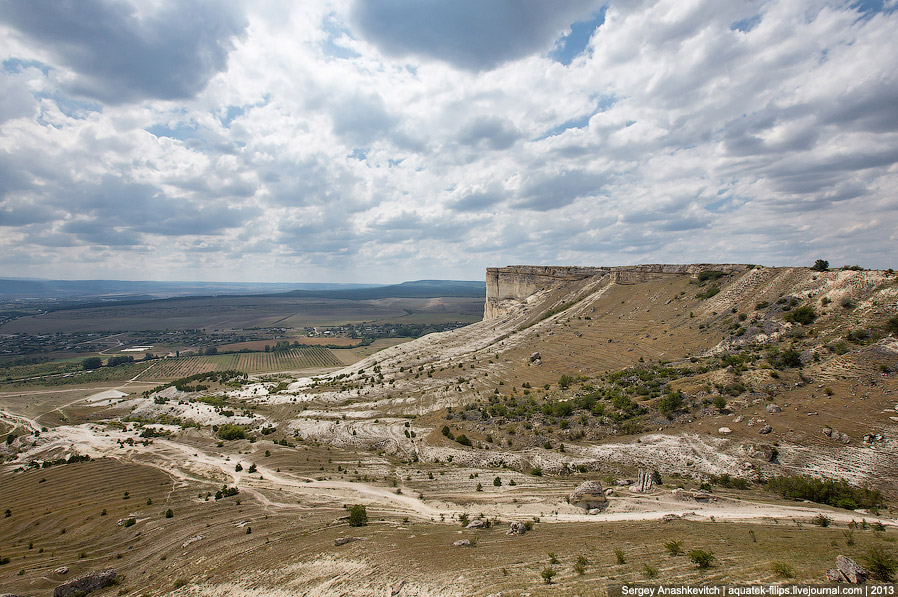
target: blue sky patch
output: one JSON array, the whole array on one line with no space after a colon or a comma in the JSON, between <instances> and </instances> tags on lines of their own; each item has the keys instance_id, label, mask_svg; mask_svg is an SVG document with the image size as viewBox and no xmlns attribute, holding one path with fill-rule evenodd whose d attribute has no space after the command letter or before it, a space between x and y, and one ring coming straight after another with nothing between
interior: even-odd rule
<instances>
[{"instance_id":1,"label":"blue sky patch","mask_svg":"<svg viewBox=\"0 0 898 597\"><path fill-rule=\"evenodd\" d=\"M197 131L198 127L196 122L191 121L184 123L179 123L173 127L160 124L149 126L145 130L160 138L167 137L179 140L185 140L195 138L201 138Z\"/></svg>"},{"instance_id":2,"label":"blue sky patch","mask_svg":"<svg viewBox=\"0 0 898 597\"><path fill-rule=\"evenodd\" d=\"M561 37L549 53L549 57L567 67L576 57L584 52L593 33L604 23L607 6L603 6L596 16L586 21L580 21L572 24L570 33Z\"/></svg>"},{"instance_id":3,"label":"blue sky patch","mask_svg":"<svg viewBox=\"0 0 898 597\"><path fill-rule=\"evenodd\" d=\"M755 15L755 16L748 18L735 21L730 25L730 29L746 33L752 30L760 23L762 19L761 15Z\"/></svg>"},{"instance_id":4,"label":"blue sky patch","mask_svg":"<svg viewBox=\"0 0 898 597\"><path fill-rule=\"evenodd\" d=\"M46 64L36 60L24 60L17 58L10 58L2 61L2 66L7 72L14 73L18 73L27 68L31 67L38 68L44 75L48 74L51 67Z\"/></svg>"}]
</instances>

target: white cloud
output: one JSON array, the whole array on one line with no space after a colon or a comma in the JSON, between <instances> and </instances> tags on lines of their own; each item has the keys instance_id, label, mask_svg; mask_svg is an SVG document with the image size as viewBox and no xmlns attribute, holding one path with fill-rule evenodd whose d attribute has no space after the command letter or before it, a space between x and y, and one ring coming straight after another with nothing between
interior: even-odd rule
<instances>
[{"instance_id":1,"label":"white cloud","mask_svg":"<svg viewBox=\"0 0 898 597\"><path fill-rule=\"evenodd\" d=\"M402 1L263 4L159 3L154 11L93 0L85 5L4 1L0 30L0 242L5 273L57 277L153 277L191 279L394 281L421 277L480 278L485 266L530 262L596 264L713 261L808 264L816 259L892 268L898 216L898 85L895 11L858 13L849 3L771 0L733 6L707 0L611 3L585 51L563 66L549 54L573 23L595 15L598 4L586 0L547 12L546 3L438 3L437 8ZM73 27L59 39L49 34L66 23ZM164 68L174 54L184 59L172 69ZM425 19L424 7L441 18ZM135 32L133 44L121 32Z\"/></svg>"}]
</instances>

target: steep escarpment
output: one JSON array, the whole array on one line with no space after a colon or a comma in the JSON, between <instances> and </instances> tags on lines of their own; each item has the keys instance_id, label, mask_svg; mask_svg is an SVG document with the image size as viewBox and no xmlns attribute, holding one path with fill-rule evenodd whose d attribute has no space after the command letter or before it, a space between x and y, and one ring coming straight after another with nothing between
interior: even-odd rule
<instances>
[{"instance_id":1,"label":"steep escarpment","mask_svg":"<svg viewBox=\"0 0 898 597\"><path fill-rule=\"evenodd\" d=\"M606 277L609 282L617 284L634 284L670 276L687 276L694 277L704 271L719 271L727 274L747 270L749 266L741 264L648 264L644 265L604 267L561 266L528 266L520 265L497 268L488 268L486 274L487 289L484 319L492 319L501 316L528 299L540 291L549 291L588 280L596 281Z\"/></svg>"},{"instance_id":2,"label":"steep escarpment","mask_svg":"<svg viewBox=\"0 0 898 597\"><path fill-rule=\"evenodd\" d=\"M801 472L806 466L857 481L898 477L898 375L898 342L889 333L889 321L897 314L898 280L888 272L843 270L818 272L805 268L774 268L736 264L694 264L617 267L514 266L487 270L486 319L458 330L429 336L380 352L326 380L293 390L306 406L290 425L297 434L337 444L370 447L422 460L502 463L523 470L535 465L549 472L649 465L693 476L731 472L751 476L761 471ZM778 444L776 461L761 463L752 454L773 452L743 447ZM467 448L434 431L444 427L473 441ZM821 432L824 427L837 430L836 441ZM766 410L770 401L780 410Z\"/></svg>"}]
</instances>

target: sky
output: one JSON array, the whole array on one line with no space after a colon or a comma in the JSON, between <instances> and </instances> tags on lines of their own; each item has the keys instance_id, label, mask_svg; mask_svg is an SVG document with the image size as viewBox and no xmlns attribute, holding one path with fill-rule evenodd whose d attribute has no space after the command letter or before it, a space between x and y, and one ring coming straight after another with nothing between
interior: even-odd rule
<instances>
[{"instance_id":1,"label":"sky","mask_svg":"<svg viewBox=\"0 0 898 597\"><path fill-rule=\"evenodd\" d=\"M821 257L834 266L898 267L898 0L626 0L490 0L261 0L0 0L0 276L90 279L327 282L395 282L418 279L483 279L485 268L512 264L607 265L726 262L808 266Z\"/></svg>"}]
</instances>

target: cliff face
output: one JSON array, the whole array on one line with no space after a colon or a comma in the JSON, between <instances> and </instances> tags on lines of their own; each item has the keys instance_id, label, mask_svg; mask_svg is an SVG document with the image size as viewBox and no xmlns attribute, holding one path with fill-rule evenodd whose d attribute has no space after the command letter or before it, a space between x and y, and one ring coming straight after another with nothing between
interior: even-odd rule
<instances>
[{"instance_id":1,"label":"cliff face","mask_svg":"<svg viewBox=\"0 0 898 597\"><path fill-rule=\"evenodd\" d=\"M637 283L668 275L683 275L696 276L700 271L715 270L728 273L742 271L750 267L743 264L648 264L646 265L603 267L558 266L509 266L498 268L487 268L486 277L486 298L484 318L488 320L499 317L508 311L502 304L510 300L521 302L536 292L568 283L607 276L613 276L613 282L617 284Z\"/></svg>"}]
</instances>

